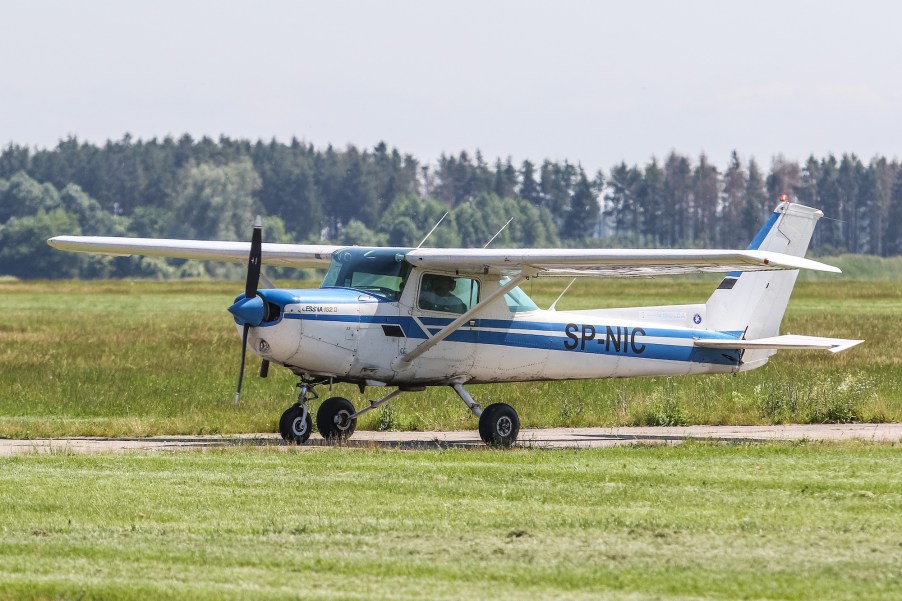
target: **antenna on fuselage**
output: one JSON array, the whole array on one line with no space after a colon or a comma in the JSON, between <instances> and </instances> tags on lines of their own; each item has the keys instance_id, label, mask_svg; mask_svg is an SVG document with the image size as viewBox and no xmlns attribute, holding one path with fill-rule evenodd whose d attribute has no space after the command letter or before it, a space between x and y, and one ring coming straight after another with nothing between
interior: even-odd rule
<instances>
[{"instance_id":1,"label":"antenna on fuselage","mask_svg":"<svg viewBox=\"0 0 902 601\"><path fill-rule=\"evenodd\" d=\"M550 311L556 311L556 305L563 297L570 288L575 282L577 278L573 278L548 309Z\"/></svg>"},{"instance_id":2,"label":"antenna on fuselage","mask_svg":"<svg viewBox=\"0 0 902 601\"><path fill-rule=\"evenodd\" d=\"M513 220L513 217L507 221L489 241L485 244L483 248L487 248L503 231Z\"/></svg>"},{"instance_id":3,"label":"antenna on fuselage","mask_svg":"<svg viewBox=\"0 0 902 601\"><path fill-rule=\"evenodd\" d=\"M445 212L445 213L436 223L423 239L416 247L418 250L426 241L440 224L444 219L448 216L449 212Z\"/></svg>"}]
</instances>

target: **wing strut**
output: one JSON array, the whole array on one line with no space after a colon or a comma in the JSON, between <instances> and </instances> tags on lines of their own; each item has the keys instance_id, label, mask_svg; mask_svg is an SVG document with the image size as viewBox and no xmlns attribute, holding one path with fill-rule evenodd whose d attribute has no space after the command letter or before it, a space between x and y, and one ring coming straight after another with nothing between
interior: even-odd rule
<instances>
[{"instance_id":1,"label":"wing strut","mask_svg":"<svg viewBox=\"0 0 902 601\"><path fill-rule=\"evenodd\" d=\"M394 366L397 369L404 369L415 359L446 338L465 324L485 307L499 297L509 292L528 277L521 273L502 286L497 289L430 338L416 348L399 359Z\"/></svg>"}]
</instances>

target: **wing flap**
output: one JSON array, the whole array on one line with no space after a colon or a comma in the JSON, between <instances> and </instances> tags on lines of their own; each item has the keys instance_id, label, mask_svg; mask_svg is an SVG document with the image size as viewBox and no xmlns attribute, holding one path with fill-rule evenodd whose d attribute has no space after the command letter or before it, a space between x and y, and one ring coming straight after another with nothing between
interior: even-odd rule
<instances>
[{"instance_id":1,"label":"wing flap","mask_svg":"<svg viewBox=\"0 0 902 601\"><path fill-rule=\"evenodd\" d=\"M247 261L250 248L250 242L210 241L112 237L71 236L58 236L48 240L48 244L60 250L124 256L133 255L155 256L172 258L208 260L224 262L243 263ZM285 267L325 267L329 265L332 252L342 247L325 245L303 245L264 243L262 247L262 264Z\"/></svg>"},{"instance_id":2,"label":"wing flap","mask_svg":"<svg viewBox=\"0 0 902 601\"><path fill-rule=\"evenodd\" d=\"M749 340L699 339L693 339L694 346L705 348L736 349L763 349L792 350L821 349L836 353L846 350L865 341L857 340L821 337L797 335L782 335L779 336Z\"/></svg>"}]
</instances>

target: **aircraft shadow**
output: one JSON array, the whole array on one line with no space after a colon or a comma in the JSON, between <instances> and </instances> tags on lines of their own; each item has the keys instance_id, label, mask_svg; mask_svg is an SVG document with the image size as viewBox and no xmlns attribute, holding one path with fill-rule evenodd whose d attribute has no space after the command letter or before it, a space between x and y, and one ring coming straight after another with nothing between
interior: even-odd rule
<instances>
[{"instance_id":1,"label":"aircraft shadow","mask_svg":"<svg viewBox=\"0 0 902 601\"><path fill-rule=\"evenodd\" d=\"M156 449L160 450L201 449L240 447L280 447L301 449L331 448L420 450L484 448L484 443L477 437L447 441L437 436L430 439L410 439L400 434L397 438L389 436L378 439L366 438L352 438L348 440L329 441L316 436L303 445L290 445L277 436L239 437L156 437L150 438L134 437L108 438L104 437L62 438L52 439L51 444L63 448L69 445L80 446L97 446L98 450L139 450ZM697 437L668 434L654 435L648 434L574 433L563 436L547 436L531 433L517 441L516 448L543 449L566 448L572 449L651 444L676 445L687 441L712 442L731 444L755 443L766 442L769 438L735 436L711 437Z\"/></svg>"}]
</instances>

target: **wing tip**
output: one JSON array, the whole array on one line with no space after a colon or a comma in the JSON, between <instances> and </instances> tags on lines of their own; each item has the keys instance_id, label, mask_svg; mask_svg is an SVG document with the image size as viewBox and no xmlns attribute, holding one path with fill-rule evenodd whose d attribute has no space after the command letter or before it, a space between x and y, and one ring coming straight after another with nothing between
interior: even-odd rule
<instances>
[{"instance_id":1,"label":"wing tip","mask_svg":"<svg viewBox=\"0 0 902 601\"><path fill-rule=\"evenodd\" d=\"M829 353L835 354L847 350L864 342L864 340L854 340L848 339L839 344L827 349Z\"/></svg>"}]
</instances>

